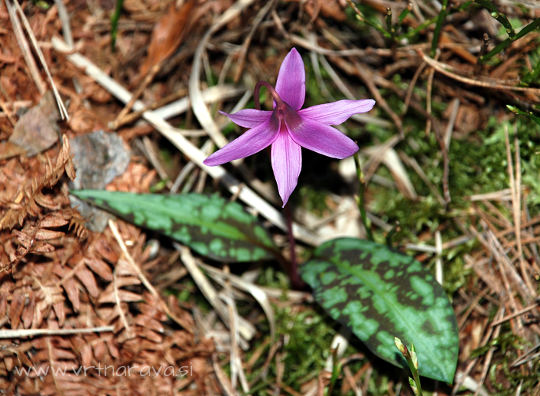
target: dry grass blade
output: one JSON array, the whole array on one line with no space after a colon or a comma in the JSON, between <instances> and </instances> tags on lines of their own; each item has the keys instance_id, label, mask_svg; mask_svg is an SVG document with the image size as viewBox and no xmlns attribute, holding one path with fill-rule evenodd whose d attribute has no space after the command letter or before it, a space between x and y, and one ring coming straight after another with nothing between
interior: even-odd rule
<instances>
[{"instance_id":1,"label":"dry grass blade","mask_svg":"<svg viewBox=\"0 0 540 396\"><path fill-rule=\"evenodd\" d=\"M63 0L55 0L55 4L57 8L59 17L62 23L62 27L63 35L64 39L68 45L72 47L74 43L73 42L73 37L71 29L69 15Z\"/></svg>"},{"instance_id":2,"label":"dry grass blade","mask_svg":"<svg viewBox=\"0 0 540 396\"><path fill-rule=\"evenodd\" d=\"M241 95L246 91L243 88L231 85L216 85L218 86L213 86L206 89L201 92L203 101L209 104L218 102ZM191 106L190 98L185 97L154 110L153 111L157 116L164 119L168 119L186 112ZM141 111L141 113L145 111Z\"/></svg>"},{"instance_id":3,"label":"dry grass blade","mask_svg":"<svg viewBox=\"0 0 540 396\"><path fill-rule=\"evenodd\" d=\"M227 308L221 301L216 290L210 283L197 264L195 259L188 248L175 243L175 244L180 251L182 261L195 282L203 294L216 311L226 325L230 328L231 324L231 317ZM238 316L237 321L239 334L246 340L251 340L255 333L255 329L251 323Z\"/></svg>"},{"instance_id":4,"label":"dry grass blade","mask_svg":"<svg viewBox=\"0 0 540 396\"><path fill-rule=\"evenodd\" d=\"M230 273L226 273L203 263L202 266L214 279L223 283L226 280L230 281L234 286L247 292L250 293L261 306L267 317L270 328L270 335L272 339L275 339L276 333L275 316L266 291L265 290L256 285Z\"/></svg>"},{"instance_id":5,"label":"dry grass blade","mask_svg":"<svg viewBox=\"0 0 540 396\"><path fill-rule=\"evenodd\" d=\"M56 86L53 79L46 62L42 52L38 44L31 27L23 11L18 2L18 0L14 0L15 5L32 44L35 51L46 74L48 78L57 104L61 119L65 120L69 120L69 115Z\"/></svg>"},{"instance_id":6,"label":"dry grass blade","mask_svg":"<svg viewBox=\"0 0 540 396\"><path fill-rule=\"evenodd\" d=\"M535 294L535 289L531 282L529 274L527 272L523 255L521 236L521 175L519 151L519 145L516 137L515 146L516 153L515 164L515 175L512 163L512 157L507 126L505 129L505 138L507 158L509 179L512 198L512 203L514 226L518 252L518 258L520 267L521 275L531 294Z\"/></svg>"},{"instance_id":7,"label":"dry grass blade","mask_svg":"<svg viewBox=\"0 0 540 396\"><path fill-rule=\"evenodd\" d=\"M239 58L236 72L234 76L233 80L236 84L238 82L242 73L244 67L246 55L250 44L254 34L270 10L271 8L275 7L276 0L269 0L264 7L261 8L257 14L251 26L251 28L240 50Z\"/></svg>"},{"instance_id":8,"label":"dry grass blade","mask_svg":"<svg viewBox=\"0 0 540 396\"><path fill-rule=\"evenodd\" d=\"M484 365L482 369L482 372L479 384L480 385L475 392L474 396L478 395L480 387L483 385L489 370L491 362L495 349L494 347L490 348L485 357ZM501 330L501 326L497 326L494 331L492 337L494 340L498 338ZM495 318L496 321L500 320L504 314L504 308L501 307Z\"/></svg>"},{"instance_id":9,"label":"dry grass blade","mask_svg":"<svg viewBox=\"0 0 540 396\"><path fill-rule=\"evenodd\" d=\"M72 329L15 329L11 330L9 329L0 329L0 339L8 339L26 337L33 337L47 335L47 336L56 335L64 335L83 334L90 333L109 332L113 331L114 327L112 326L99 326L97 327L84 328Z\"/></svg>"},{"instance_id":10,"label":"dry grass blade","mask_svg":"<svg viewBox=\"0 0 540 396\"><path fill-rule=\"evenodd\" d=\"M216 356L214 355L212 358L213 367L217 378L226 396L236 396L237 394L234 389L229 379L226 374L220 366Z\"/></svg>"},{"instance_id":11,"label":"dry grass blade","mask_svg":"<svg viewBox=\"0 0 540 396\"><path fill-rule=\"evenodd\" d=\"M200 123L214 142L220 147L225 146L228 142L223 135L215 123L211 115L209 110L203 100L199 84L202 56L208 42L213 33L238 15L244 9L253 3L254 0L239 0L218 18L202 38L194 54L192 70L190 75L189 84L189 90L193 111Z\"/></svg>"},{"instance_id":12,"label":"dry grass blade","mask_svg":"<svg viewBox=\"0 0 540 396\"><path fill-rule=\"evenodd\" d=\"M443 251L441 234L438 229L435 233L435 251L436 255L435 270L435 278L439 284L443 285L444 278L443 277L444 274L443 269L442 255Z\"/></svg>"},{"instance_id":13,"label":"dry grass blade","mask_svg":"<svg viewBox=\"0 0 540 396\"><path fill-rule=\"evenodd\" d=\"M394 177L400 191L410 198L415 199L417 195L399 157L393 148L400 140L400 136L393 136L385 142L379 145L369 147L364 150L369 157L369 159L364 166L364 173L366 182L370 180L375 173L380 164L383 163L388 167Z\"/></svg>"},{"instance_id":14,"label":"dry grass blade","mask_svg":"<svg viewBox=\"0 0 540 396\"><path fill-rule=\"evenodd\" d=\"M239 341L239 336L237 326L238 311L232 293L233 295L229 282L225 282L225 294L223 298L228 308L230 323L230 334L231 338L230 353L231 382L233 388L236 388L237 378L239 379L244 393L249 393L249 385L247 382L240 354ZM228 265L225 268L226 273L228 273Z\"/></svg>"},{"instance_id":15,"label":"dry grass blade","mask_svg":"<svg viewBox=\"0 0 540 396\"><path fill-rule=\"evenodd\" d=\"M192 332L191 323L188 323L184 320L173 313L162 299L157 291L152 285L144 274L139 266L135 262L129 252L118 230L114 221L109 220L108 224L124 255L127 261L135 272L143 284L146 288L153 296L159 300L163 308L167 314L188 332Z\"/></svg>"},{"instance_id":16,"label":"dry grass blade","mask_svg":"<svg viewBox=\"0 0 540 396\"><path fill-rule=\"evenodd\" d=\"M126 315L124 312L124 305L121 303L124 301L128 301L131 299L126 297L127 293L123 293L122 298L120 295L121 291L119 289L117 273L116 269L118 268L118 265L113 274L113 289L114 303L121 322L123 326L126 331L127 338L131 339L135 337L135 333L130 325L127 320ZM132 299L136 301L139 299L139 296L135 294Z\"/></svg>"},{"instance_id":17,"label":"dry grass blade","mask_svg":"<svg viewBox=\"0 0 540 396\"><path fill-rule=\"evenodd\" d=\"M420 55L425 62L431 66L437 71L451 78L469 85L478 86L484 88L499 90L505 90L518 91L532 94L538 97L540 94L540 88L535 88L515 86L500 84L495 81L483 81L466 77L456 73L456 71L451 66L438 61L420 52Z\"/></svg>"},{"instance_id":18,"label":"dry grass blade","mask_svg":"<svg viewBox=\"0 0 540 396\"><path fill-rule=\"evenodd\" d=\"M24 35L19 18L17 16L16 8L12 0L6 0L5 3L14 31L18 43L35 84L42 95L46 92L46 85L39 72L27 41Z\"/></svg>"},{"instance_id":19,"label":"dry grass blade","mask_svg":"<svg viewBox=\"0 0 540 396\"><path fill-rule=\"evenodd\" d=\"M403 125L400 118L392 109L386 100L381 94L379 89L374 81L373 71L364 64L358 61L353 61L350 63L344 59L336 56L331 56L330 60L351 75L355 75L359 77L367 87L370 92L378 103L390 117L395 125L401 136L403 135Z\"/></svg>"},{"instance_id":20,"label":"dry grass blade","mask_svg":"<svg viewBox=\"0 0 540 396\"><path fill-rule=\"evenodd\" d=\"M490 326L496 326L509 320L522 315L533 310L539 306L540 302L537 302L524 308L521 310L510 315L508 315L502 318L491 323Z\"/></svg>"}]
</instances>

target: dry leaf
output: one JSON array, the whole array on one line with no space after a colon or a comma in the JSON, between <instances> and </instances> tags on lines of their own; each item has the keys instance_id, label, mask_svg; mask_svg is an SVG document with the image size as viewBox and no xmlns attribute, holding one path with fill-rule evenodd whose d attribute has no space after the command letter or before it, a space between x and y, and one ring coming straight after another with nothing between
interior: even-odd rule
<instances>
[{"instance_id":1,"label":"dry leaf","mask_svg":"<svg viewBox=\"0 0 540 396\"><path fill-rule=\"evenodd\" d=\"M172 54L181 43L189 30L195 21L192 17L192 13L196 0L188 0L178 10L173 3L169 9L154 27L150 44L148 48L148 55L140 69L139 75L143 76L154 66L158 64Z\"/></svg>"},{"instance_id":2,"label":"dry leaf","mask_svg":"<svg viewBox=\"0 0 540 396\"><path fill-rule=\"evenodd\" d=\"M9 142L18 146L24 150L27 156L32 156L49 148L58 140L59 134L57 123L59 116L57 108L52 94L49 90L41 99L40 103L30 109L19 119L14 128L13 134L9 137Z\"/></svg>"}]
</instances>

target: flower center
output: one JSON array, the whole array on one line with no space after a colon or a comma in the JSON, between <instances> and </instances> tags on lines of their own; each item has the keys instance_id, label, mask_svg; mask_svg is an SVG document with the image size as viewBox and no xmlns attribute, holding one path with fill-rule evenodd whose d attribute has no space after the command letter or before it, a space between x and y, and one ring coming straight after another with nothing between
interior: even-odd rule
<instances>
[{"instance_id":1,"label":"flower center","mask_svg":"<svg viewBox=\"0 0 540 396\"><path fill-rule=\"evenodd\" d=\"M291 129L293 129L300 125L302 121L298 114L290 105L283 101L272 85L265 81L259 81L256 85L254 91L254 100L256 109L260 110L259 93L260 89L262 86L266 87L272 96L275 103L275 106L272 115L272 121L279 123L280 129L283 125L283 121Z\"/></svg>"}]
</instances>

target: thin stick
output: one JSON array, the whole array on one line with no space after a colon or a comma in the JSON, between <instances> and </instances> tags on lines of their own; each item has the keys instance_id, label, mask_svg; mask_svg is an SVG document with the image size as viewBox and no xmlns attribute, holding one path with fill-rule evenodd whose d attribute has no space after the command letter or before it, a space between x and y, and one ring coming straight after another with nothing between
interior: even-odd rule
<instances>
[{"instance_id":1,"label":"thin stick","mask_svg":"<svg viewBox=\"0 0 540 396\"><path fill-rule=\"evenodd\" d=\"M432 108L431 98L432 96L432 88L435 70L431 68L428 73L427 85L426 100L426 109L428 116L426 120L426 124L425 131L426 136L430 134L432 122L431 116ZM436 59L437 59L441 52L436 53Z\"/></svg>"},{"instance_id":2,"label":"thin stick","mask_svg":"<svg viewBox=\"0 0 540 396\"><path fill-rule=\"evenodd\" d=\"M141 269L135 262L128 250L119 232L115 222L109 219L108 224L128 263L129 263L147 290L161 302L162 307L167 315L170 317L187 331L191 333L193 330L191 327L191 325L173 313L162 299L160 295L148 280L144 274Z\"/></svg>"},{"instance_id":3,"label":"thin stick","mask_svg":"<svg viewBox=\"0 0 540 396\"><path fill-rule=\"evenodd\" d=\"M407 112L413 93L414 88L419 77L426 65L426 63L422 62L417 69L414 74L408 87L406 95L404 102L404 108L402 114L403 117Z\"/></svg>"},{"instance_id":4,"label":"thin stick","mask_svg":"<svg viewBox=\"0 0 540 396\"><path fill-rule=\"evenodd\" d=\"M74 44L70 26L70 22L69 15L65 6L63 0L54 0L57 7L58 15L62 23L63 36L67 44L72 48Z\"/></svg>"},{"instance_id":5,"label":"thin stick","mask_svg":"<svg viewBox=\"0 0 540 396\"><path fill-rule=\"evenodd\" d=\"M141 117L145 111L152 110L163 119L167 119L186 112L190 107L190 101L187 95L187 90L182 89L160 100L155 103L133 112L127 115L122 119L117 122L115 121L111 122L109 126L112 129L116 129L125 124L130 123ZM219 85L210 87L202 92L203 100L207 103L212 103L224 99L236 96L244 92L245 90L231 85Z\"/></svg>"},{"instance_id":6,"label":"thin stick","mask_svg":"<svg viewBox=\"0 0 540 396\"><path fill-rule=\"evenodd\" d=\"M67 110L57 89L42 52L39 46L28 21L22 9L17 0L13 0L25 28L36 53L45 72L48 78L57 104L61 119L64 120L69 120L69 116Z\"/></svg>"},{"instance_id":7,"label":"thin stick","mask_svg":"<svg viewBox=\"0 0 540 396\"><path fill-rule=\"evenodd\" d=\"M180 250L182 262L190 274L199 289L211 305L213 306L225 325L230 329L232 319L227 308L218 297L218 293L201 270L196 262L195 258L191 254L188 248L176 243L174 245ZM239 334L246 340L251 340L255 334L255 329L251 323L238 316L236 319Z\"/></svg>"},{"instance_id":8,"label":"thin stick","mask_svg":"<svg viewBox=\"0 0 540 396\"><path fill-rule=\"evenodd\" d=\"M230 282L226 279L225 284L225 295L224 299L228 307L230 320L230 333L231 341L230 345L231 349L230 354L231 380L233 388L236 388L236 379L238 378L242 387L243 392L247 394L249 393L249 385L247 381L240 356L238 343L239 338L237 322L238 314L237 308L234 301L233 294ZM228 265L225 265L225 273L230 273Z\"/></svg>"},{"instance_id":9,"label":"thin stick","mask_svg":"<svg viewBox=\"0 0 540 396\"><path fill-rule=\"evenodd\" d=\"M170 102L186 96L187 90L183 89L175 92L169 95L142 109L126 115L120 118L120 113L116 118L116 119L110 122L108 126L112 129L115 130L121 126L132 122L141 117L143 112L149 110L154 110L164 106ZM127 106L123 109L127 108Z\"/></svg>"},{"instance_id":10,"label":"thin stick","mask_svg":"<svg viewBox=\"0 0 540 396\"><path fill-rule=\"evenodd\" d=\"M489 89L506 90L519 91L536 95L540 95L540 88L534 88L505 85L489 81L481 81L477 79L474 79L459 75L454 72L455 69L449 65L435 60L420 52L419 53L424 61L434 68L437 71L451 78L469 85L478 86Z\"/></svg>"},{"instance_id":11,"label":"thin stick","mask_svg":"<svg viewBox=\"0 0 540 396\"><path fill-rule=\"evenodd\" d=\"M509 139L508 128L506 125L504 129L505 134L506 154L507 154L508 170L510 181L510 186L512 194L512 204L514 224L514 229L516 238L520 267L521 275L527 287L533 296L535 292L535 288L531 283L525 265L523 254L521 239L521 174L519 152L519 145L517 139L515 141L515 165L516 163L515 175L513 171L511 150Z\"/></svg>"},{"instance_id":12,"label":"thin stick","mask_svg":"<svg viewBox=\"0 0 540 396\"><path fill-rule=\"evenodd\" d=\"M112 122L113 125L120 125L125 123L124 119L132 108L134 104L152 81L155 76L160 70L161 66L163 62L159 62L152 67L145 77L143 81L136 90L129 101Z\"/></svg>"},{"instance_id":13,"label":"thin stick","mask_svg":"<svg viewBox=\"0 0 540 396\"><path fill-rule=\"evenodd\" d=\"M241 76L244 67L246 55L253 36L259 26L266 16L272 7L273 8L275 6L276 0L269 0L259 11L256 16L251 23L251 27L249 32L240 50L237 66L236 72L232 80L236 83L238 82Z\"/></svg>"},{"instance_id":14,"label":"thin stick","mask_svg":"<svg viewBox=\"0 0 540 396\"><path fill-rule=\"evenodd\" d=\"M442 252L443 254L442 243L441 233L438 229L435 233L435 240L436 256L435 273L435 277L437 281L440 285L443 285L443 280L444 282L443 275L444 275L443 271Z\"/></svg>"},{"instance_id":15,"label":"thin stick","mask_svg":"<svg viewBox=\"0 0 540 396\"><path fill-rule=\"evenodd\" d=\"M531 305L511 314L504 317L490 324L490 326L496 326L505 322L512 319L522 315L527 312L531 311L539 305L539 303L537 302Z\"/></svg>"},{"instance_id":16,"label":"thin stick","mask_svg":"<svg viewBox=\"0 0 540 396\"><path fill-rule=\"evenodd\" d=\"M492 346L488 351L486 355L484 364L482 369L481 378L479 382L479 388L475 391L474 396L478 395L480 388L483 384L488 373L490 364L494 353L496 348ZM501 330L501 326L497 326L493 333L493 339L498 338ZM504 309L502 306L497 314L497 318L500 319L504 314Z\"/></svg>"},{"instance_id":17,"label":"thin stick","mask_svg":"<svg viewBox=\"0 0 540 396\"><path fill-rule=\"evenodd\" d=\"M61 335L84 334L92 333L97 332L110 332L114 330L114 326L101 326L97 327L88 328L72 329L0 329L0 339L7 339L25 337L32 337L46 335Z\"/></svg>"},{"instance_id":18,"label":"thin stick","mask_svg":"<svg viewBox=\"0 0 540 396\"><path fill-rule=\"evenodd\" d=\"M212 354L212 364L214 371L219 383L222 387L223 390L226 396L236 396L237 394L234 389L227 375L223 370L220 365L216 354Z\"/></svg>"},{"instance_id":19,"label":"thin stick","mask_svg":"<svg viewBox=\"0 0 540 396\"><path fill-rule=\"evenodd\" d=\"M29 45L25 37L19 20L16 13L14 6L10 0L6 0L5 3L13 28L14 33L19 46L21 48L22 54L28 67L30 73L41 95L43 95L46 91L46 85L41 76L31 52Z\"/></svg>"},{"instance_id":20,"label":"thin stick","mask_svg":"<svg viewBox=\"0 0 540 396\"><path fill-rule=\"evenodd\" d=\"M200 87L200 76L202 59L203 53L213 33L238 15L244 9L253 3L255 0L238 0L235 4L222 14L206 33L200 41L193 58L193 62L189 82L189 92L192 103L192 108L195 115L201 125L218 147L224 147L228 142L219 129L213 119L208 108L202 98Z\"/></svg>"},{"instance_id":21,"label":"thin stick","mask_svg":"<svg viewBox=\"0 0 540 396\"><path fill-rule=\"evenodd\" d=\"M113 281L114 299L117 310L120 317L120 320L126 330L127 338L134 338L135 334L128 322L125 314L122 308L121 301L119 294L119 291L117 283L117 272L118 266L116 266L113 275Z\"/></svg>"}]
</instances>

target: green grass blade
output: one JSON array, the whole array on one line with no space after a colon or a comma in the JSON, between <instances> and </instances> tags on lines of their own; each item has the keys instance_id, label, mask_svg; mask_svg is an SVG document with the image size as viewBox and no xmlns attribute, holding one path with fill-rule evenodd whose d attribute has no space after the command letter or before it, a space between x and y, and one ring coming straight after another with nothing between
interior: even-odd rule
<instances>
[{"instance_id":1,"label":"green grass blade","mask_svg":"<svg viewBox=\"0 0 540 396\"><path fill-rule=\"evenodd\" d=\"M528 112L521 109L515 106L511 105L507 105L506 107L511 111L516 114L524 116L530 119L540 125L540 117L536 115L531 111Z\"/></svg>"},{"instance_id":2,"label":"green grass blade","mask_svg":"<svg viewBox=\"0 0 540 396\"><path fill-rule=\"evenodd\" d=\"M485 63L495 55L499 53L511 45L515 41L523 37L527 34L535 30L540 29L540 18L538 18L533 21L521 29L517 34L512 37L510 37L500 43L485 55L479 58L481 63Z\"/></svg>"},{"instance_id":3,"label":"green grass blade","mask_svg":"<svg viewBox=\"0 0 540 396\"><path fill-rule=\"evenodd\" d=\"M509 20L504 14L500 13L493 1L487 0L475 0L475 3L488 10L493 18L503 25L507 33L511 38L515 36L515 32Z\"/></svg>"},{"instance_id":4,"label":"green grass blade","mask_svg":"<svg viewBox=\"0 0 540 396\"><path fill-rule=\"evenodd\" d=\"M431 47L431 58L435 57L436 52L442 27L445 18L448 13L447 4L449 0L443 0L442 7L437 17L436 25L434 30L432 42Z\"/></svg>"},{"instance_id":5,"label":"green grass blade","mask_svg":"<svg viewBox=\"0 0 540 396\"><path fill-rule=\"evenodd\" d=\"M115 47L117 35L118 23L122 8L123 4L123 0L116 0L115 10L111 17L111 45L112 51L115 51Z\"/></svg>"}]
</instances>

